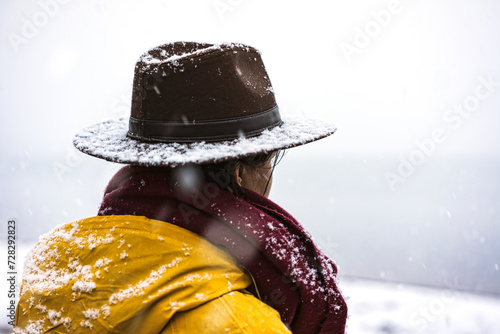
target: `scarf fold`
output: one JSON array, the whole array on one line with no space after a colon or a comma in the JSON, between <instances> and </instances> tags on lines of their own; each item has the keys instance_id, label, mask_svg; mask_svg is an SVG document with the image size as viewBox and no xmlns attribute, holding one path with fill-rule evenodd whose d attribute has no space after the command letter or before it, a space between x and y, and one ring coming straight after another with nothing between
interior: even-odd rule
<instances>
[{"instance_id":1,"label":"scarf fold","mask_svg":"<svg viewBox=\"0 0 500 334\"><path fill-rule=\"evenodd\" d=\"M262 300L274 308L279 312L284 323L288 325L294 333L344 333L347 314L347 307L336 285L336 277L337 269L333 261L316 248L310 236L294 218L275 203L256 193L246 189L240 198L222 189L214 182L201 181L195 166L174 169L166 168L126 166L116 173L108 185L98 214L102 216L106 215L137 215L171 223L202 236L215 245L224 247L253 277Z\"/></svg>"}]
</instances>

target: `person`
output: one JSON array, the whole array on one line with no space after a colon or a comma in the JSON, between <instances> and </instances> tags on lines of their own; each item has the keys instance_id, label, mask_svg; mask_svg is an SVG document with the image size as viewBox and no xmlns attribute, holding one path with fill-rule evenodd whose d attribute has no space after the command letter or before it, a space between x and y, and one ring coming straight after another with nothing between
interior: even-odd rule
<instances>
[{"instance_id":1,"label":"person","mask_svg":"<svg viewBox=\"0 0 500 334\"><path fill-rule=\"evenodd\" d=\"M82 332L112 333L344 333L347 314L346 304L336 285L337 267L315 245L311 237L291 215L268 198L274 169L286 150L324 138L335 132L335 127L322 121L281 116L259 51L247 45L235 43L213 44L189 42L175 42L161 45L144 53L136 64L133 85L131 116L128 120L105 121L85 129L75 136L74 145L80 151L105 160L127 164L110 179L97 216L59 226L41 238L26 260L20 299L16 311L14 333Z\"/></svg>"}]
</instances>

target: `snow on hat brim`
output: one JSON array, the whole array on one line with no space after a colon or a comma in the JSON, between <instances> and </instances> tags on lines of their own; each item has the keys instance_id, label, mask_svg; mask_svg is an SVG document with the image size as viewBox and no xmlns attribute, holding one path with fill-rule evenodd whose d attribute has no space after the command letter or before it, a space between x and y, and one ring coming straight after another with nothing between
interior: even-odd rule
<instances>
[{"instance_id":1,"label":"snow on hat brim","mask_svg":"<svg viewBox=\"0 0 500 334\"><path fill-rule=\"evenodd\" d=\"M188 164L203 164L220 162L244 157L303 145L331 135L336 131L336 127L324 121L287 116L283 118L283 124L263 132L258 136L246 138L241 138L230 141L217 142L181 143L165 143L143 142L127 137L128 123L126 119L106 121L86 128L75 135L73 143L76 148L86 154L113 162L144 166L168 166L173 167Z\"/></svg>"}]
</instances>

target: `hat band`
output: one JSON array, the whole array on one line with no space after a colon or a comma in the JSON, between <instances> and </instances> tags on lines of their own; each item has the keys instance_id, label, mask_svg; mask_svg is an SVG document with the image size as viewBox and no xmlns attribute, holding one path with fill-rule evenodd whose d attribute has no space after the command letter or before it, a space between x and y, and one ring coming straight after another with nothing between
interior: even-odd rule
<instances>
[{"instance_id":1,"label":"hat band","mask_svg":"<svg viewBox=\"0 0 500 334\"><path fill-rule=\"evenodd\" d=\"M173 142L184 143L190 143L202 141L212 142L217 141L232 140L243 137L250 137L258 135L265 130L282 124L278 106L272 108L262 112L246 116L218 120L188 121L169 121L143 120L130 117L129 124L129 130L127 136L134 139L145 141L173 143Z\"/></svg>"}]
</instances>

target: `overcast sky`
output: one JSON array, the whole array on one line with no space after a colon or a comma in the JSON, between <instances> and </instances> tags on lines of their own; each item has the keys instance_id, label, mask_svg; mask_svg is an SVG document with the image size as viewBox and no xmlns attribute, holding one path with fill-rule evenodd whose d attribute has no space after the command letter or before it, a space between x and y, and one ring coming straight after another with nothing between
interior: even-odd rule
<instances>
[{"instance_id":1,"label":"overcast sky","mask_svg":"<svg viewBox=\"0 0 500 334\"><path fill-rule=\"evenodd\" d=\"M0 65L2 76L0 95L1 125L0 136L2 155L11 159L26 151L33 155L54 156L70 148L72 135L82 127L109 118L127 116L134 64L142 52L165 41L188 40L215 42L236 41L250 44L261 50L283 112L297 112L337 123L339 130L329 149L360 154L408 154L417 147L415 142L430 138L437 127L443 129L447 138L436 154L460 153L498 154L500 142L500 84L476 106L472 98L482 77L500 83L500 44L496 41L500 30L500 4L496 1L357 1L347 2L317 1L247 1L243 0L157 1L52 0L28 1L3 0L0 5L1 24ZM472 112L466 117L448 109L467 102L471 104Z\"/></svg>"}]
</instances>

